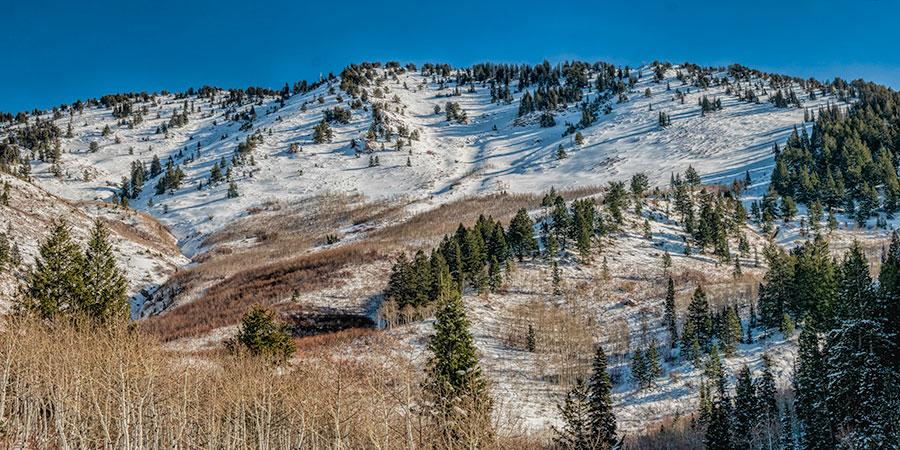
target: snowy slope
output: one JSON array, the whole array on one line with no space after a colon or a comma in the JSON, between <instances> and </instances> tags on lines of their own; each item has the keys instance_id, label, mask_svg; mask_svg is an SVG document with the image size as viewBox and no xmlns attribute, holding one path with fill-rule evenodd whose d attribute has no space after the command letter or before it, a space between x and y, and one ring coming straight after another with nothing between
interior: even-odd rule
<instances>
[{"instance_id":1,"label":"snowy slope","mask_svg":"<svg viewBox=\"0 0 900 450\"><path fill-rule=\"evenodd\" d=\"M197 159L183 166L188 178L173 195L153 196L154 180L146 181L141 197L131 201L131 207L150 213L172 228L186 254L193 255L202 237L244 214L247 209L267 199L284 199L330 191L360 192L370 198L402 198L416 211L461 196L495 191L534 192L549 188L598 185L643 171L649 175L652 184L667 184L670 173L693 165L708 182L729 182L749 170L756 181L767 177L772 165L771 145L785 140L793 127L803 121L803 109L774 107L759 88L760 104L745 103L725 93L724 86L712 86L705 90L683 85L675 77L678 65L667 71L666 81L656 84L649 75L639 79L624 103L608 102L613 112L601 115L592 126L582 131L586 142L576 147L572 135L562 137L566 122L578 123L581 113L576 104L556 113L556 127L540 128L535 114L517 119L519 92L512 103L491 103L489 89L478 85L474 94L461 87L459 96L444 97L452 92L453 82L442 90L430 78L413 71L386 77L382 85L384 100L395 133L400 123L420 133L421 139L413 142L412 152L391 150L395 139L375 151L381 166L369 168L369 154L358 155L350 146L350 139L362 141L372 120L371 108L353 110L351 121L345 125L334 124L335 137L331 143L312 145L312 127L321 120L324 111L339 104L348 108L352 98L335 87L332 95L327 84L305 94L293 96L278 110L279 100L272 97L236 108L238 112L253 108L259 116L250 129L240 130L243 122L227 121L218 101L189 97L194 109L186 127L169 129L169 137L156 133L157 127L183 108L183 101L170 95L134 105L135 109L149 108L145 120L133 128L118 125L110 109L90 108L71 118L75 138L63 139L62 178L52 176L49 164L34 164L38 184L61 197L76 199L109 199L135 159L148 164L155 154L164 162L171 155L178 164L199 150ZM212 165L224 156L229 162L239 142L259 130L265 141L253 151L255 165L237 167L234 176L242 196L226 200L227 182L198 192L197 183L206 182ZM468 124L448 123L444 114L434 114L435 105L443 106L448 101L458 102L468 115ZM724 109L701 116L698 101L702 95L722 101ZM814 108L837 100L823 96L811 101L799 86L794 86L805 107ZM658 110L671 115L672 125L664 128L657 124ZM570 157L558 161L554 154L561 143ZM675 88L689 91L683 104L674 97ZM287 151L291 143L300 144L302 151L290 155ZM69 115L55 121L63 131L70 121ZM102 149L95 153L87 151L91 141L97 141ZM108 124L113 134L104 138L100 131ZM589 100L598 94L584 90ZM647 87L653 95L644 98Z\"/></svg>"},{"instance_id":2,"label":"snowy slope","mask_svg":"<svg viewBox=\"0 0 900 450\"><path fill-rule=\"evenodd\" d=\"M80 202L72 203L52 195L31 184L10 176L3 176L0 183L9 182L9 205L0 207L0 216L11 247L18 244L22 259L22 266L0 273L0 312L7 311L28 271L39 251L40 244L60 219L65 219L74 240L82 246L87 241L94 219L102 219L110 232L111 242L116 250L118 264L124 271L128 284L127 294L131 297L133 311L137 311L149 291L164 283L173 272L188 262L177 247L175 239L166 228L149 215L125 210L106 202Z\"/></svg>"}]
</instances>

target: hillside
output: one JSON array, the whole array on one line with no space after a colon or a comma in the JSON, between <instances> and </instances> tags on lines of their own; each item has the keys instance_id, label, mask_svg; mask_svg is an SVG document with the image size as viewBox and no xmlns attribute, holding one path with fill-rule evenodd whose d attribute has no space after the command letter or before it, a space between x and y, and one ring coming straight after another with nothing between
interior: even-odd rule
<instances>
[{"instance_id":1,"label":"hillside","mask_svg":"<svg viewBox=\"0 0 900 450\"><path fill-rule=\"evenodd\" d=\"M10 199L0 212L28 265L50 223L64 216L82 240L92 219L102 218L114 233L120 263L128 276L133 318L164 353L215 366L248 309L260 304L275 312L302 350L289 363L294 366L352 362L375 372L395 363L411 371L403 382L416 386L428 362L436 300L399 305L389 290L408 257L416 271L434 264L438 253L452 268L491 396L498 430L547 441L552 427L562 426L557 407L578 377L591 372L591 354L598 345L608 354L612 401L620 432L633 436L656 433L662 423L685 430L711 384L707 358L723 344L727 314L734 314L740 336L722 359L721 379L733 390L741 367L771 374L781 401L790 401L800 343L796 333L758 324L761 290L774 283L766 274L782 248L797 265L818 230L831 283L841 276L840 262L848 249L857 249L871 262L865 267L876 275L885 259L890 230L899 222L887 208L878 211L881 185L873 182L877 225L868 228L869 214L854 224L855 188L846 207L830 207L830 219L813 213L812 198L795 201L770 189L771 175L787 143L805 140L796 159L810 166L808 129L823 112L839 117L861 99L839 82L827 83L759 72L739 66L716 68L656 63L637 68L578 63L510 69L489 64L465 68L379 64L350 65L341 74L279 90L200 88L178 93L126 94L88 100L0 125ZM664 321L668 280L672 279L676 328L683 332L696 292L706 292L704 315L710 322L702 363L686 358L687 344L675 341L660 350L660 373L645 387L634 371L635 354L672 338ZM494 227L511 242L516 220L523 220L535 246L516 259L504 240L501 261L490 262L487 252ZM27 271L3 272L4 297L11 297ZM459 264L444 255L448 245L461 248ZM873 170L874 147L865 166L854 174ZM474 264L465 259L470 251L484 253ZM550 236L568 244L551 251ZM493 271L497 286L478 278ZM463 278L463 264L475 277Z\"/></svg>"},{"instance_id":2,"label":"hillside","mask_svg":"<svg viewBox=\"0 0 900 450\"><path fill-rule=\"evenodd\" d=\"M531 193L549 189L594 186L643 172L657 185L666 184L671 173L693 166L707 182L729 182L749 171L754 179L765 179L772 167L771 145L783 141L804 118L804 108L776 108L768 99L774 90L764 79L734 80L725 70L706 76L717 81L702 90L675 77L684 70L673 65L656 81L651 67L631 70L637 82L626 91L627 102L614 98L597 102L610 112L597 111L593 123L582 131L584 143L576 146L573 135L563 136L567 122L575 124L583 119L577 102L554 110L556 126L541 128L539 111L517 118L522 92L511 93L511 102L491 102L490 88L483 83L456 86L452 76L436 77L399 69L376 69L369 100L352 110L353 97L337 88L339 78L281 102L280 94L224 105L230 94L220 90L213 97L158 95L132 103L132 110L146 110L142 121L132 127L113 117L113 108L96 107L53 121L63 131L71 124L73 138L62 138L59 178L51 174L52 164L35 162L33 172L38 184L62 198L109 201L136 160L148 167L153 156L180 164L185 176L179 188L161 196L153 194L158 176L144 181L144 189L129 205L155 216L174 231L185 254L192 256L203 238L266 200L290 199L328 192L360 193L371 200L402 197L416 211L464 196L502 191ZM227 200L228 182L197 190L199 182L207 182L212 167L224 157L229 166L238 146L254 133L262 138L252 153L254 163L235 167L232 175L242 196ZM348 123L332 123L332 142L313 144L313 126L322 120L324 112L337 106L351 110ZM373 139L371 155L362 148L373 119L372 103L380 102L393 140ZM813 101L802 87L795 83L786 88L796 92L805 108L813 109L839 100L821 93ZM445 108L447 102L456 102L468 116L467 124L448 121L443 111L436 115L435 106ZM158 128L183 110L185 99L191 112L186 125L157 134ZM400 152L392 151L402 127L420 136ZM702 116L698 103L703 96L722 102L722 109ZM741 102L734 93L740 87L753 90L761 103ZM584 102L598 101L598 94L589 86L582 91ZM659 126L658 112L669 114L671 126ZM557 147L563 144L569 157L561 161L556 158ZM370 167L369 155L379 157L380 166ZM100 145L96 153L89 150L91 141ZM675 90L685 93L683 102L676 98ZM360 144L356 151L350 147L354 138ZM298 144L297 153L290 153L291 144ZM248 121L251 108L257 117ZM108 125L109 135L101 135Z\"/></svg>"},{"instance_id":3,"label":"hillside","mask_svg":"<svg viewBox=\"0 0 900 450\"><path fill-rule=\"evenodd\" d=\"M69 226L74 239L82 245L86 241L94 220L101 219L111 233L111 242L117 251L117 261L124 270L128 285L127 295L132 298L133 312L137 313L139 306L150 292L166 282L171 275L188 262L177 247L177 242L166 227L147 214L134 211L125 211L110 203L102 201L68 201L14 177L2 176L3 183L8 183L7 204L0 205L0 215L5 226L5 235L10 249L14 246L19 249L21 264L0 274L3 280L0 296L0 310L7 312L38 253L40 244L60 219L64 219Z\"/></svg>"}]
</instances>

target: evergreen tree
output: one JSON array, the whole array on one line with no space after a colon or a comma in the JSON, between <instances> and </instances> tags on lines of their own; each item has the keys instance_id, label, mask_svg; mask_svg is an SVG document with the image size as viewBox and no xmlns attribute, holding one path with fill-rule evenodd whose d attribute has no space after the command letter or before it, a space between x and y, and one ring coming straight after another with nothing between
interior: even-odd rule
<instances>
[{"instance_id":1,"label":"evergreen tree","mask_svg":"<svg viewBox=\"0 0 900 450\"><path fill-rule=\"evenodd\" d=\"M659 354L655 338L650 341L648 349L644 356L645 363L647 370L648 384L652 384L652 381L662 375L662 367L659 361Z\"/></svg>"},{"instance_id":2,"label":"evergreen tree","mask_svg":"<svg viewBox=\"0 0 900 450\"><path fill-rule=\"evenodd\" d=\"M765 351L762 356L763 368L762 376L757 381L755 385L756 395L756 404L758 416L758 421L765 426L769 425L777 419L778 412L777 407L777 392L774 375L772 372L772 363L770 355Z\"/></svg>"},{"instance_id":3,"label":"evergreen tree","mask_svg":"<svg viewBox=\"0 0 900 450\"><path fill-rule=\"evenodd\" d=\"M607 358L601 346L598 345L593 364L593 372L588 384L589 391L588 404L588 411L591 448L602 449L614 449L618 444L616 419L612 409L611 391L612 387L607 370Z\"/></svg>"},{"instance_id":4,"label":"evergreen tree","mask_svg":"<svg viewBox=\"0 0 900 450\"><path fill-rule=\"evenodd\" d=\"M272 357L279 361L285 361L293 355L295 347L286 326L277 322L276 313L261 306L256 305L244 315L241 326L237 334L227 342L227 347L232 350L242 348L248 351L253 355Z\"/></svg>"},{"instance_id":5,"label":"evergreen tree","mask_svg":"<svg viewBox=\"0 0 900 450\"><path fill-rule=\"evenodd\" d=\"M84 261L78 245L72 242L68 225L63 222L58 222L49 236L40 246L38 259L36 258L34 268L28 278L23 306L46 320L59 315L83 312L84 285L83 274Z\"/></svg>"},{"instance_id":6,"label":"evergreen tree","mask_svg":"<svg viewBox=\"0 0 900 450\"><path fill-rule=\"evenodd\" d=\"M788 304L792 301L794 288L794 258L782 249L770 244L764 250L764 255L770 268L764 277L764 282L760 287L758 302L761 322L768 328L774 328L779 327Z\"/></svg>"},{"instance_id":7,"label":"evergreen tree","mask_svg":"<svg viewBox=\"0 0 900 450\"><path fill-rule=\"evenodd\" d=\"M686 321L682 331L680 353L682 359L692 361L693 366L698 367L701 350L700 351L699 341L696 335L693 322L689 321Z\"/></svg>"},{"instance_id":8,"label":"evergreen tree","mask_svg":"<svg viewBox=\"0 0 900 450\"><path fill-rule=\"evenodd\" d=\"M729 399L724 395L720 393L712 403L711 414L704 438L704 442L706 450L730 450L735 448L731 427L731 408Z\"/></svg>"},{"instance_id":9,"label":"evergreen tree","mask_svg":"<svg viewBox=\"0 0 900 450\"><path fill-rule=\"evenodd\" d=\"M97 219L95 223L86 249L83 261L83 307L86 313L93 319L101 323L106 323L127 320L130 314L128 299L126 295L127 284L123 273L117 266L112 246L109 242L109 233L101 220Z\"/></svg>"},{"instance_id":10,"label":"evergreen tree","mask_svg":"<svg viewBox=\"0 0 900 450\"><path fill-rule=\"evenodd\" d=\"M808 241L793 251L796 256L796 264L794 274L794 286L803 286L803 289L795 289L790 302L786 305L789 313L795 318L809 317L813 326L827 326L833 318L833 306L837 285L837 280L828 247L827 243L821 235L817 235L813 240Z\"/></svg>"},{"instance_id":11,"label":"evergreen tree","mask_svg":"<svg viewBox=\"0 0 900 450\"><path fill-rule=\"evenodd\" d=\"M668 333L669 343L669 348L673 348L678 340L677 321L675 307L675 297L674 282L671 276L668 279L666 296L665 301L665 309L663 323Z\"/></svg>"},{"instance_id":12,"label":"evergreen tree","mask_svg":"<svg viewBox=\"0 0 900 450\"><path fill-rule=\"evenodd\" d=\"M804 449L815 450L835 449L835 444L832 431L829 424L825 401L826 383L823 356L820 348L819 337L812 327L804 327L800 335L797 364L794 379L797 415L800 419L802 426L802 444Z\"/></svg>"},{"instance_id":13,"label":"evergreen tree","mask_svg":"<svg viewBox=\"0 0 900 450\"><path fill-rule=\"evenodd\" d=\"M495 293L499 290L502 285L503 280L501 266L496 257L492 255L489 265L488 272L488 284L491 292Z\"/></svg>"},{"instance_id":14,"label":"evergreen tree","mask_svg":"<svg viewBox=\"0 0 900 450\"><path fill-rule=\"evenodd\" d=\"M526 350L533 353L536 349L536 336L535 331L533 325L529 323L526 336Z\"/></svg>"},{"instance_id":15,"label":"evergreen tree","mask_svg":"<svg viewBox=\"0 0 900 450\"><path fill-rule=\"evenodd\" d=\"M735 448L742 449L751 448L753 429L757 419L757 408L755 387L753 383L751 373L749 368L746 364L738 371L735 388L734 415L733 427L735 443Z\"/></svg>"},{"instance_id":16,"label":"evergreen tree","mask_svg":"<svg viewBox=\"0 0 900 450\"><path fill-rule=\"evenodd\" d=\"M781 437L780 441L781 445L781 450L797 450L793 427L793 423L791 419L791 414L786 405L785 404L784 411L781 415Z\"/></svg>"},{"instance_id":17,"label":"evergreen tree","mask_svg":"<svg viewBox=\"0 0 900 450\"><path fill-rule=\"evenodd\" d=\"M633 379L636 381L638 389L642 389L646 386L649 386L649 380L648 369L643 350L639 348L633 352L631 371Z\"/></svg>"},{"instance_id":18,"label":"evergreen tree","mask_svg":"<svg viewBox=\"0 0 900 450\"><path fill-rule=\"evenodd\" d=\"M691 304L690 302L688 309L687 321L692 324L693 332L702 348L707 349L711 343L711 339L712 325L709 313L709 305L705 294L699 285L693 294Z\"/></svg>"},{"instance_id":19,"label":"evergreen tree","mask_svg":"<svg viewBox=\"0 0 900 450\"><path fill-rule=\"evenodd\" d=\"M567 394L563 404L557 407L563 425L561 429L553 427L554 435L554 441L560 448L576 450L589 450L593 448L591 440L591 423L589 397L589 391L582 377L578 377L573 387Z\"/></svg>"},{"instance_id":20,"label":"evergreen tree","mask_svg":"<svg viewBox=\"0 0 900 450\"><path fill-rule=\"evenodd\" d=\"M533 223L526 211L525 208L521 208L517 213L510 223L507 239L507 243L512 251L518 258L521 261L525 256L530 255L538 248L537 242L534 236Z\"/></svg>"},{"instance_id":21,"label":"evergreen tree","mask_svg":"<svg viewBox=\"0 0 900 450\"><path fill-rule=\"evenodd\" d=\"M789 314L785 313L781 323L779 329L784 335L786 337L791 337L795 331L795 327L793 322Z\"/></svg>"},{"instance_id":22,"label":"evergreen tree","mask_svg":"<svg viewBox=\"0 0 900 450\"><path fill-rule=\"evenodd\" d=\"M720 337L723 347L723 351L726 356L733 356L737 347L743 340L743 329L739 318L734 308L729 306L726 310L723 321Z\"/></svg>"},{"instance_id":23,"label":"evergreen tree","mask_svg":"<svg viewBox=\"0 0 900 450\"><path fill-rule=\"evenodd\" d=\"M445 271L438 275L441 288L434 325L436 331L429 340L428 347L432 355L427 362L426 377L424 388L435 408L434 413L446 438L457 440L461 434L479 429L485 434L479 440L483 443L491 438L490 419L492 404L479 364L472 336L468 330L469 324L460 294L455 288L448 273ZM467 438L474 438L468 433Z\"/></svg>"}]
</instances>

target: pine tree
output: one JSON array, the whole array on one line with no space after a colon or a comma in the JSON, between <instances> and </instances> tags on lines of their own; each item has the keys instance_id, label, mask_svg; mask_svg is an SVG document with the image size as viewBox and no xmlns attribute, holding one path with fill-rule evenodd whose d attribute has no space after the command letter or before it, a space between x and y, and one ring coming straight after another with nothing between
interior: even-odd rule
<instances>
[{"instance_id":1,"label":"pine tree","mask_svg":"<svg viewBox=\"0 0 900 450\"><path fill-rule=\"evenodd\" d=\"M554 260L551 265L552 265L552 277L553 295L560 295L561 293L560 286L561 282L561 278L557 262Z\"/></svg>"},{"instance_id":2,"label":"pine tree","mask_svg":"<svg viewBox=\"0 0 900 450\"><path fill-rule=\"evenodd\" d=\"M693 294L692 300L688 308L688 314L686 320L692 324L693 331L701 347L707 349L711 342L711 320L709 314L709 305L705 294L699 285Z\"/></svg>"},{"instance_id":3,"label":"pine tree","mask_svg":"<svg viewBox=\"0 0 900 450\"><path fill-rule=\"evenodd\" d=\"M726 396L720 394L712 403L711 410L711 414L704 438L704 442L706 450L731 450L735 448L731 428L731 409L729 401Z\"/></svg>"},{"instance_id":4,"label":"pine tree","mask_svg":"<svg viewBox=\"0 0 900 450\"><path fill-rule=\"evenodd\" d=\"M109 242L109 233L101 220L97 219L95 223L84 255L83 278L84 290L83 307L89 316L100 323L107 323L127 320L129 316L129 304L126 294L127 284L123 273L117 266L112 246Z\"/></svg>"},{"instance_id":5,"label":"pine tree","mask_svg":"<svg viewBox=\"0 0 900 450\"><path fill-rule=\"evenodd\" d=\"M797 364L794 379L797 415L801 419L802 429L802 444L804 449L817 450L835 449L835 442L827 419L828 413L825 409L825 391L826 385L823 356L820 347L819 339L812 327L804 327L800 335Z\"/></svg>"},{"instance_id":6,"label":"pine tree","mask_svg":"<svg viewBox=\"0 0 900 450\"><path fill-rule=\"evenodd\" d=\"M758 302L761 322L768 328L774 328L779 327L788 304L793 297L794 285L794 270L795 262L793 257L774 245L769 245L764 250L765 257L769 266L769 270L764 277L764 282L760 287Z\"/></svg>"},{"instance_id":7,"label":"pine tree","mask_svg":"<svg viewBox=\"0 0 900 450\"><path fill-rule=\"evenodd\" d=\"M567 154L562 144L559 144L557 149L556 152L556 156L557 160L562 160L567 158Z\"/></svg>"},{"instance_id":8,"label":"pine tree","mask_svg":"<svg viewBox=\"0 0 900 450\"><path fill-rule=\"evenodd\" d=\"M28 278L23 307L34 312L44 319L49 319L59 315L83 312L84 285L83 280L83 257L77 244L72 242L68 225L60 221L55 226L49 237L41 244L34 268Z\"/></svg>"},{"instance_id":9,"label":"pine tree","mask_svg":"<svg viewBox=\"0 0 900 450\"><path fill-rule=\"evenodd\" d=\"M646 366L647 370L648 384L652 384L652 380L662 376L662 367L659 361L659 353L657 348L656 339L651 339L648 349L644 356Z\"/></svg>"},{"instance_id":10,"label":"pine tree","mask_svg":"<svg viewBox=\"0 0 900 450\"><path fill-rule=\"evenodd\" d=\"M441 288L434 325L435 331L428 344L429 350L432 354L427 363L425 389L430 400L434 405L434 414L446 438L456 440L463 434L479 429L485 435L479 436L482 443L490 439L490 419L492 403L487 391L487 387L480 368L472 335L468 331L469 323L466 317L463 301L450 279L449 273L445 271L438 275ZM475 438L469 433L466 438Z\"/></svg>"},{"instance_id":11,"label":"pine tree","mask_svg":"<svg viewBox=\"0 0 900 450\"><path fill-rule=\"evenodd\" d=\"M632 378L637 382L638 390L642 389L647 385L649 385L648 380L648 370L642 349L639 348L634 351L632 358L632 364L631 368Z\"/></svg>"},{"instance_id":12,"label":"pine tree","mask_svg":"<svg viewBox=\"0 0 900 450\"><path fill-rule=\"evenodd\" d=\"M743 329L739 318L734 308L729 306L726 310L723 320L724 321L721 332L720 338L722 342L724 354L729 357L734 355L737 347L743 340Z\"/></svg>"},{"instance_id":13,"label":"pine tree","mask_svg":"<svg viewBox=\"0 0 900 450\"><path fill-rule=\"evenodd\" d=\"M781 445L781 450L797 450L793 427L793 422L791 419L791 414L786 404L784 408L784 411L781 415L781 437L780 441Z\"/></svg>"},{"instance_id":14,"label":"pine tree","mask_svg":"<svg viewBox=\"0 0 900 450\"><path fill-rule=\"evenodd\" d=\"M607 358L601 346L598 345L593 364L593 372L588 384L589 393L588 402L588 411L591 448L602 449L614 449L618 444L616 419L612 409L611 391L612 387L607 370Z\"/></svg>"},{"instance_id":15,"label":"pine tree","mask_svg":"<svg viewBox=\"0 0 900 450\"><path fill-rule=\"evenodd\" d=\"M790 316L786 312L782 319L782 321L779 327L779 331L781 331L785 337L791 337L795 330L794 324Z\"/></svg>"},{"instance_id":16,"label":"pine tree","mask_svg":"<svg viewBox=\"0 0 900 450\"><path fill-rule=\"evenodd\" d=\"M763 368L762 376L758 379L755 385L756 395L756 404L758 416L758 422L764 426L769 425L777 419L778 412L777 407L777 390L774 375L772 372L772 363L770 355L765 351L762 356Z\"/></svg>"},{"instance_id":17,"label":"pine tree","mask_svg":"<svg viewBox=\"0 0 900 450\"><path fill-rule=\"evenodd\" d=\"M538 248L537 242L534 236L533 223L526 211L525 208L521 208L517 213L510 223L507 240L507 242L512 251L518 258L521 261L525 256L530 255Z\"/></svg>"},{"instance_id":18,"label":"pine tree","mask_svg":"<svg viewBox=\"0 0 900 450\"><path fill-rule=\"evenodd\" d=\"M757 420L756 401L756 393L749 367L745 363L738 373L735 388L734 415L733 432L734 430L735 448L740 449L751 448L753 428Z\"/></svg>"},{"instance_id":19,"label":"pine tree","mask_svg":"<svg viewBox=\"0 0 900 450\"><path fill-rule=\"evenodd\" d=\"M682 331L680 353L683 360L693 361L692 363L695 367L699 367L699 359L701 351L699 347L699 342L694 329L694 325L691 321L686 321Z\"/></svg>"},{"instance_id":20,"label":"pine tree","mask_svg":"<svg viewBox=\"0 0 900 450\"><path fill-rule=\"evenodd\" d=\"M491 292L495 293L499 290L503 283L502 272L500 264L497 259L496 256L492 255L490 261L488 271L488 284Z\"/></svg>"},{"instance_id":21,"label":"pine tree","mask_svg":"<svg viewBox=\"0 0 900 450\"><path fill-rule=\"evenodd\" d=\"M277 322L275 312L258 305L256 305L247 312L243 317L241 326L237 334L225 345L234 352L239 348L249 351L251 355L270 357L278 361L285 361L293 355L295 347L286 326Z\"/></svg>"},{"instance_id":22,"label":"pine tree","mask_svg":"<svg viewBox=\"0 0 900 450\"><path fill-rule=\"evenodd\" d=\"M592 448L590 437L591 418L589 414L590 406L588 401L589 393L583 377L578 377L573 387L567 394L563 404L557 407L563 425L561 429L553 427L555 443L561 448L576 450L588 450Z\"/></svg>"},{"instance_id":23,"label":"pine tree","mask_svg":"<svg viewBox=\"0 0 900 450\"><path fill-rule=\"evenodd\" d=\"M529 323L526 336L526 350L533 353L536 349L536 336L535 331L533 325Z\"/></svg>"},{"instance_id":24,"label":"pine tree","mask_svg":"<svg viewBox=\"0 0 900 450\"><path fill-rule=\"evenodd\" d=\"M801 246L794 250L796 257L796 264L794 272L794 280L795 286L803 286L803 289L795 289L787 306L788 312L795 318L809 317L813 326L827 326L833 319L833 307L837 286L837 279L827 243L821 235L817 235L814 239L806 242Z\"/></svg>"},{"instance_id":25,"label":"pine tree","mask_svg":"<svg viewBox=\"0 0 900 450\"><path fill-rule=\"evenodd\" d=\"M675 307L675 297L674 282L672 277L668 277L667 290L665 301L665 309L663 323L668 333L669 343L669 348L673 348L678 340L677 321Z\"/></svg>"},{"instance_id":26,"label":"pine tree","mask_svg":"<svg viewBox=\"0 0 900 450\"><path fill-rule=\"evenodd\" d=\"M236 182L232 180L232 181L229 182L229 188L226 194L227 199L228 198L236 198L240 195L237 186Z\"/></svg>"}]
</instances>

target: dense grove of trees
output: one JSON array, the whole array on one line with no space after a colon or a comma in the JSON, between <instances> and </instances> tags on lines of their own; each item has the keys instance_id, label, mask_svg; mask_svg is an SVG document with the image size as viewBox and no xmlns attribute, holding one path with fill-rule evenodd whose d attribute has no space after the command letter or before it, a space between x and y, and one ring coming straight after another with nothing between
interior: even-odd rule
<instances>
[{"instance_id":1,"label":"dense grove of trees","mask_svg":"<svg viewBox=\"0 0 900 450\"><path fill-rule=\"evenodd\" d=\"M126 283L122 271L117 267L108 232L102 222L98 220L94 224L90 237L83 251L78 244L72 241L69 227L64 223L57 224L39 249L39 255L28 278L24 294L17 306L21 311L34 314L43 319L53 319L63 317L88 318L105 325L129 319L130 311L126 295Z\"/></svg>"},{"instance_id":2,"label":"dense grove of trees","mask_svg":"<svg viewBox=\"0 0 900 450\"><path fill-rule=\"evenodd\" d=\"M840 209L863 225L875 212L882 211L890 217L900 209L900 186L896 168L900 159L897 150L900 146L900 130L897 126L900 115L900 94L882 86L856 81L843 88L859 98L850 108L844 108L834 105L819 110L810 133L805 125L799 130L795 129L782 150L775 146L776 164L771 177L773 190L784 200L789 198L798 203L811 205L816 201L829 210Z\"/></svg>"},{"instance_id":3,"label":"dense grove of trees","mask_svg":"<svg viewBox=\"0 0 900 450\"><path fill-rule=\"evenodd\" d=\"M443 281L439 276L445 269L451 278L455 292L461 292L468 286L480 292L488 291L495 292L500 289L510 258L515 256L521 258L537 250L537 243L533 235L533 226L525 211L521 210L506 232L499 221L481 216L472 228L467 228L461 224L454 235L445 237L439 246L428 256L422 251L418 251L410 261L402 252L393 267L384 298L398 311L406 311L405 316L412 310L429 306L439 298Z\"/></svg>"}]
</instances>

